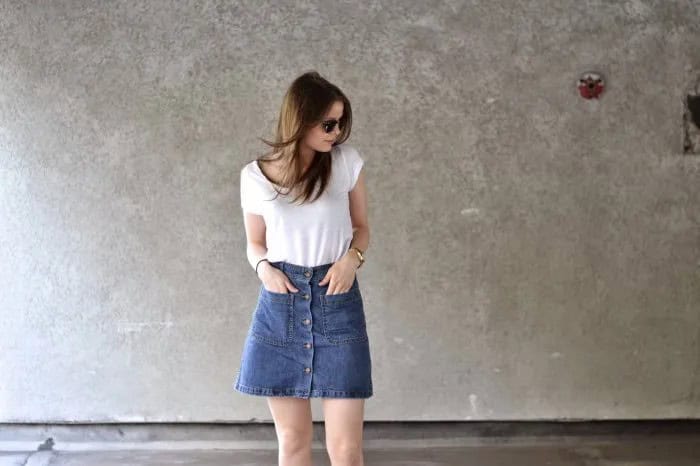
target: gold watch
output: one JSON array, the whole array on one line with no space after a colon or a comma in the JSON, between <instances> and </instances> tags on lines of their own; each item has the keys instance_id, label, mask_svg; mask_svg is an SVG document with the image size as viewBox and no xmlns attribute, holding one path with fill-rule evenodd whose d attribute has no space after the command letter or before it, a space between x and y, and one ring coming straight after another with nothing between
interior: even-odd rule
<instances>
[{"instance_id":1,"label":"gold watch","mask_svg":"<svg viewBox=\"0 0 700 466\"><path fill-rule=\"evenodd\" d=\"M353 246L354 247L349 248L349 250L354 250L358 257L360 261L360 263L357 268L359 269L363 264L365 261L362 251L358 248Z\"/></svg>"}]
</instances>

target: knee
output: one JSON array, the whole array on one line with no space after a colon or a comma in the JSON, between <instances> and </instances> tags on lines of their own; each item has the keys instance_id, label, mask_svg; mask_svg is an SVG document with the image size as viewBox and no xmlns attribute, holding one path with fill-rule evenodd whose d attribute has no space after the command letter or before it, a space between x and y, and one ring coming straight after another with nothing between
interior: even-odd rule
<instances>
[{"instance_id":1,"label":"knee","mask_svg":"<svg viewBox=\"0 0 700 466\"><path fill-rule=\"evenodd\" d=\"M355 466L363 464L362 449L362 444L353 442L343 441L329 443L327 447L329 456L331 459L333 466Z\"/></svg>"},{"instance_id":2,"label":"knee","mask_svg":"<svg viewBox=\"0 0 700 466\"><path fill-rule=\"evenodd\" d=\"M312 430L289 429L285 429L277 433L280 450L286 455L293 455L307 450L311 448L312 438Z\"/></svg>"}]
</instances>

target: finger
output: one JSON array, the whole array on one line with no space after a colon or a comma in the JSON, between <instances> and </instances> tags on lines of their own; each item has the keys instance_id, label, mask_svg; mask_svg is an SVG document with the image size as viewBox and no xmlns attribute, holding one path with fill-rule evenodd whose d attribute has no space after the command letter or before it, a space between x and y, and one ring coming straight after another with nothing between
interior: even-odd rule
<instances>
[{"instance_id":1,"label":"finger","mask_svg":"<svg viewBox=\"0 0 700 466\"><path fill-rule=\"evenodd\" d=\"M288 280L285 284L287 289L294 292L298 292L299 290L290 282Z\"/></svg>"},{"instance_id":2,"label":"finger","mask_svg":"<svg viewBox=\"0 0 700 466\"><path fill-rule=\"evenodd\" d=\"M319 285L325 286L327 282L328 279L329 281L330 276L331 275L327 274L326 275L319 283Z\"/></svg>"},{"instance_id":3,"label":"finger","mask_svg":"<svg viewBox=\"0 0 700 466\"><path fill-rule=\"evenodd\" d=\"M336 294L337 293L338 285L334 280L329 286L329 288L328 293L332 294Z\"/></svg>"}]
</instances>

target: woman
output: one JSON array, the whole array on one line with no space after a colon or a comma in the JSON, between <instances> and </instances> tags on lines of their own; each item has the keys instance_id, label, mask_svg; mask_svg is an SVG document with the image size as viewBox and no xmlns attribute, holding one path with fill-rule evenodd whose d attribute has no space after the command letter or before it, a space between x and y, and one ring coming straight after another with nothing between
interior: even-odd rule
<instances>
[{"instance_id":1,"label":"woman","mask_svg":"<svg viewBox=\"0 0 700 466\"><path fill-rule=\"evenodd\" d=\"M356 271L362 265L369 238L363 160L356 149L344 143L350 135L352 114L350 103L341 90L312 70L296 78L284 96L275 142L262 141L274 148L273 153L246 164L241 171L241 202L247 239L247 259L261 281L257 303L245 342L234 388L242 393L265 396L275 423L280 465L311 465L312 422L310 397L322 398L327 450L333 465L363 465L362 445L364 400L372 396L371 363L365 316Z\"/></svg>"}]
</instances>

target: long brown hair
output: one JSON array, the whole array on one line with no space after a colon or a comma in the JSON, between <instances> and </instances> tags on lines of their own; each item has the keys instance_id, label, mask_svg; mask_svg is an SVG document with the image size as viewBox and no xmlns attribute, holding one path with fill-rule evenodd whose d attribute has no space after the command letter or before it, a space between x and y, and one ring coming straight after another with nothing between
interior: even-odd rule
<instances>
[{"instance_id":1,"label":"long brown hair","mask_svg":"<svg viewBox=\"0 0 700 466\"><path fill-rule=\"evenodd\" d=\"M260 138L262 142L272 147L271 151L255 159L255 163L262 160L270 161L282 159L286 161L288 169L284 173L281 180L275 183L289 189L284 193L275 186L276 198L281 194L288 194L296 188L299 192L292 202L302 199L302 203L312 202L322 195L328 185L331 173L331 153L317 151L308 169L304 173L301 161L300 144L308 130L319 124L336 101L342 101L344 109L340 124L341 131L333 146L341 144L347 140L351 132L352 112L349 100L339 88L324 78L317 72L312 70L304 73L294 80L284 95L274 142ZM315 197L310 201L318 183L320 185Z\"/></svg>"}]
</instances>

